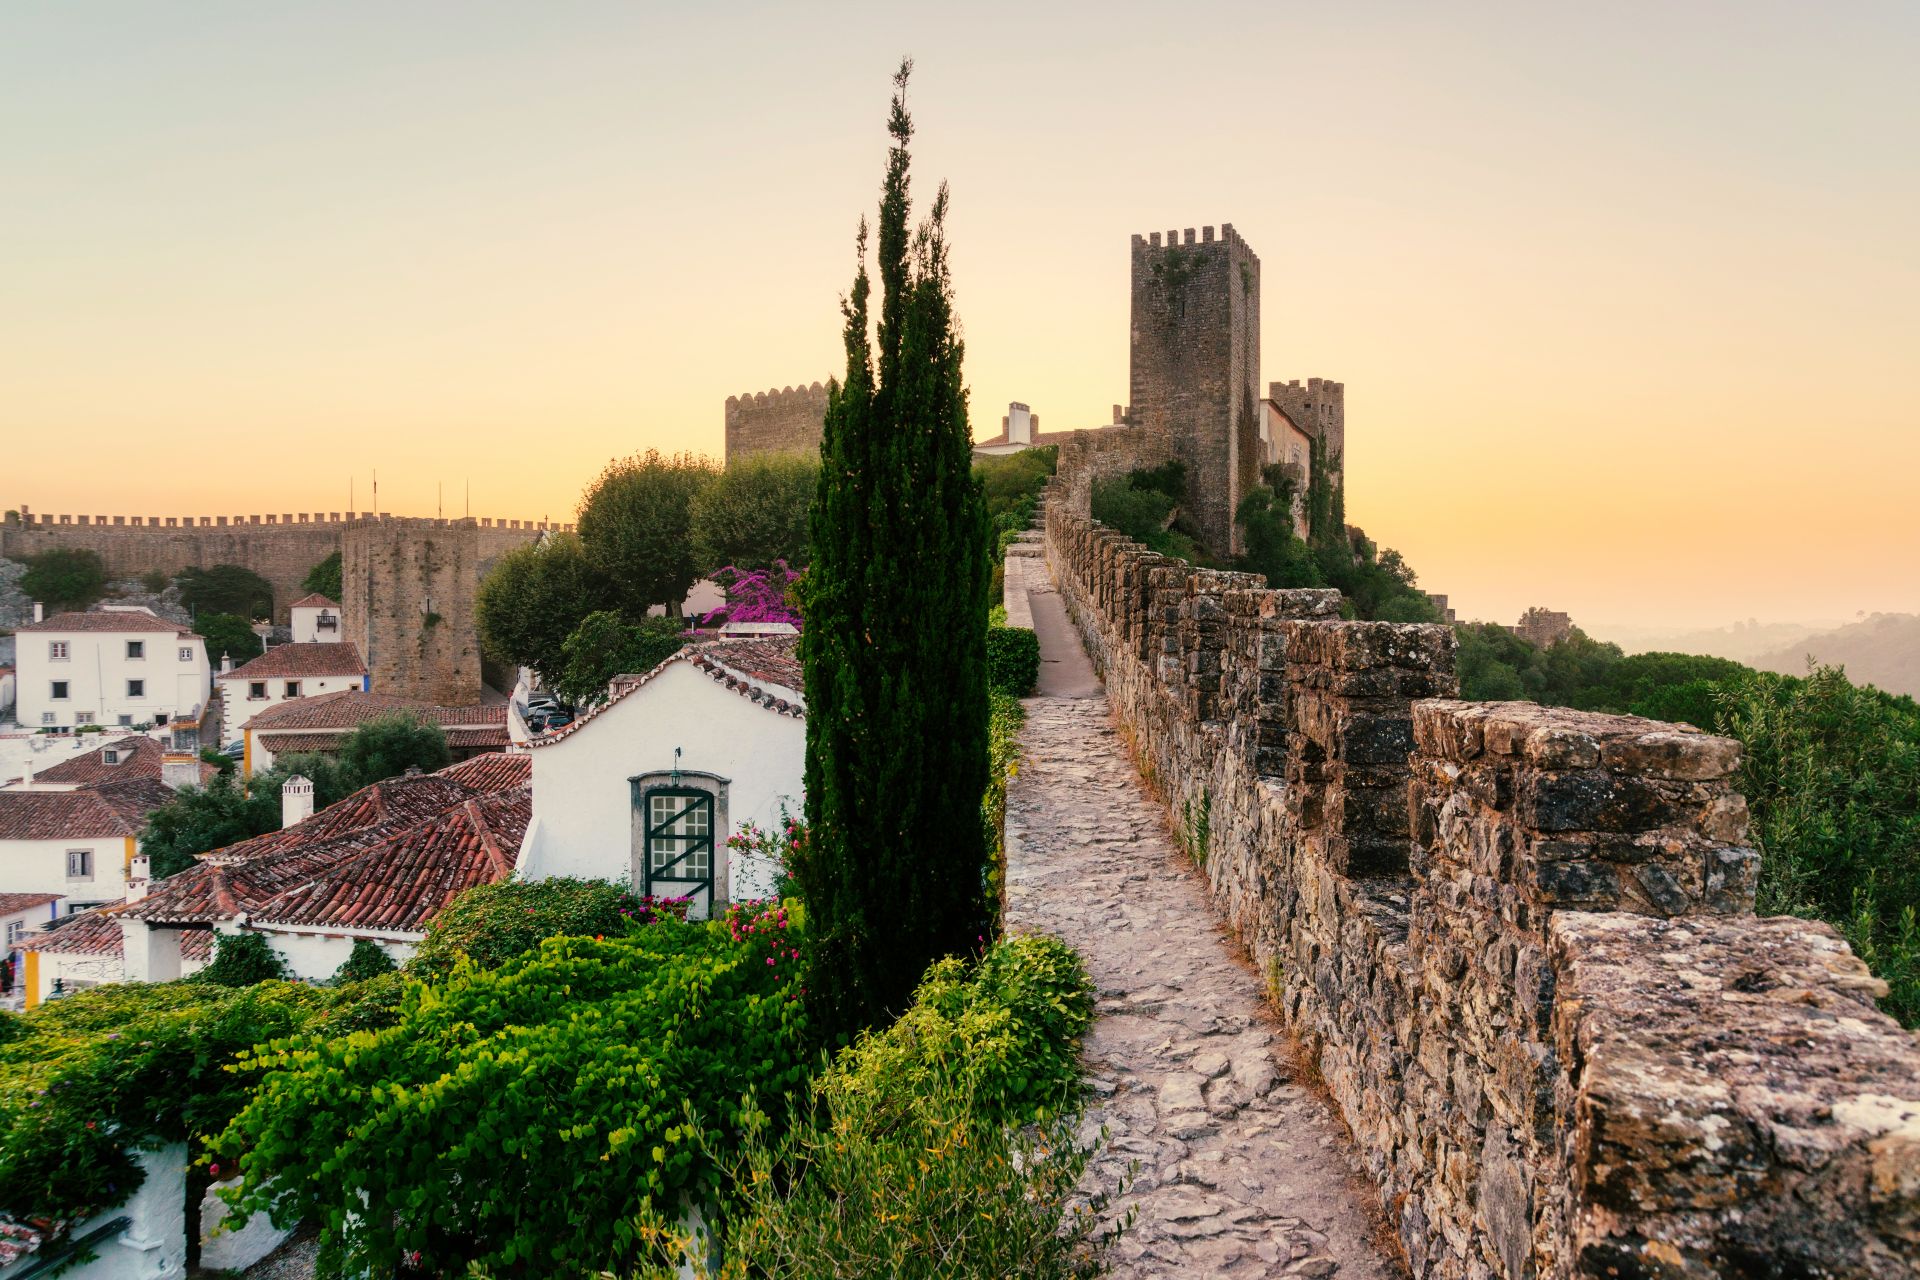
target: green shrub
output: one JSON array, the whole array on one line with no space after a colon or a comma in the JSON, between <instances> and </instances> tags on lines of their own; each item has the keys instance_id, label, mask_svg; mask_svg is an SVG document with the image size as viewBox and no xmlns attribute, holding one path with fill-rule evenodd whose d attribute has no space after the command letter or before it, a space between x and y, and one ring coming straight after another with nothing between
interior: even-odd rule
<instances>
[{"instance_id":1,"label":"green shrub","mask_svg":"<svg viewBox=\"0 0 1920 1280\"><path fill-rule=\"evenodd\" d=\"M27 572L19 579L18 589L31 598L45 602L48 614L66 609L82 609L100 598L106 586L105 564L96 552L86 549L55 548L37 555L26 557Z\"/></svg>"},{"instance_id":2,"label":"green shrub","mask_svg":"<svg viewBox=\"0 0 1920 1280\"><path fill-rule=\"evenodd\" d=\"M221 564L205 568L191 567L181 570L176 577L182 602L196 617L209 614L233 614L247 620L270 618L273 614L273 592L271 584L260 574L241 565Z\"/></svg>"},{"instance_id":3,"label":"green shrub","mask_svg":"<svg viewBox=\"0 0 1920 1280\"><path fill-rule=\"evenodd\" d=\"M165 592L171 584L171 577L162 571L155 569L143 573L140 580L144 591L149 594L157 595Z\"/></svg>"},{"instance_id":4,"label":"green shrub","mask_svg":"<svg viewBox=\"0 0 1920 1280\"><path fill-rule=\"evenodd\" d=\"M221 1130L244 1103L251 1085L227 1069L239 1054L263 1042L297 1032L322 1013L330 994L300 984L272 982L237 989L186 980L165 983L112 985L84 990L8 1021L15 1033L0 1043L0 1214L15 1217L73 1217L121 1203L137 1189L143 1177L131 1154L137 1148L160 1142L193 1141Z\"/></svg>"},{"instance_id":5,"label":"green shrub","mask_svg":"<svg viewBox=\"0 0 1920 1280\"><path fill-rule=\"evenodd\" d=\"M911 1006L892 1026L863 1036L840 1054L816 1086L840 1116L852 1107L879 1122L892 1123L939 1094L942 1080L957 1079L965 1084L972 1111L986 1124L1021 1124L1072 1109L1078 1097L1080 1040L1093 1019L1093 987L1077 954L1057 939L1035 935L1010 937L992 946L972 972L958 957L943 958L929 967Z\"/></svg>"},{"instance_id":6,"label":"green shrub","mask_svg":"<svg viewBox=\"0 0 1920 1280\"><path fill-rule=\"evenodd\" d=\"M315 1022L314 1030L333 1035L346 1035L356 1031L373 1031L392 1026L399 1021L401 1005L409 983L408 977L397 969L350 983L340 988L339 1002Z\"/></svg>"},{"instance_id":7,"label":"green shrub","mask_svg":"<svg viewBox=\"0 0 1920 1280\"><path fill-rule=\"evenodd\" d=\"M528 882L509 880L476 886L459 894L429 922L426 936L407 965L407 973L429 981L449 976L461 959L469 959L481 969L492 969L537 948L546 938L564 935L583 936L622 935L632 923L651 920L653 910L627 890L610 882L564 878Z\"/></svg>"},{"instance_id":8,"label":"green shrub","mask_svg":"<svg viewBox=\"0 0 1920 1280\"><path fill-rule=\"evenodd\" d=\"M333 978L335 984L340 985L364 981L396 971L397 967L390 955L377 944L367 939L355 939L349 956L338 968Z\"/></svg>"},{"instance_id":9,"label":"green shrub","mask_svg":"<svg viewBox=\"0 0 1920 1280\"><path fill-rule=\"evenodd\" d=\"M963 1077L939 1076L904 1118L877 1115L875 1100L858 1095L842 1098L830 1116L818 1105L778 1141L762 1118L750 1125L733 1172L739 1199L728 1219L734 1227L719 1276L773 1280L1006 1280L1067 1280L1104 1274L1103 1255L1118 1230L1102 1231L1099 1224L1110 1198L1076 1194L1093 1150L1077 1142L1073 1116L1058 1116L1019 1130L981 1122L982 1108Z\"/></svg>"},{"instance_id":10,"label":"green shrub","mask_svg":"<svg viewBox=\"0 0 1920 1280\"><path fill-rule=\"evenodd\" d=\"M987 631L987 661L989 684L991 691L1023 698L1031 693L1037 680L1040 662L1040 650L1036 632L1028 628L993 626Z\"/></svg>"},{"instance_id":11,"label":"green shrub","mask_svg":"<svg viewBox=\"0 0 1920 1280\"><path fill-rule=\"evenodd\" d=\"M308 593L318 593L336 602L342 600L342 552L336 551L310 568L302 583L302 590Z\"/></svg>"},{"instance_id":12,"label":"green shrub","mask_svg":"<svg viewBox=\"0 0 1920 1280\"><path fill-rule=\"evenodd\" d=\"M227 987L247 987L261 982L283 980L289 976L285 965L262 934L248 933L217 933L214 960L192 977L192 981Z\"/></svg>"},{"instance_id":13,"label":"green shrub","mask_svg":"<svg viewBox=\"0 0 1920 1280\"><path fill-rule=\"evenodd\" d=\"M996 937L1007 908L1007 785L1020 770L1020 726L1026 723L1027 712L1018 699L1003 693L988 693L987 698L987 791L980 799L980 819L987 828L987 900L993 908L993 927Z\"/></svg>"},{"instance_id":14,"label":"green shrub","mask_svg":"<svg viewBox=\"0 0 1920 1280\"><path fill-rule=\"evenodd\" d=\"M216 1145L221 1158L237 1157L245 1183L230 1196L244 1216L266 1211L281 1223L320 1223L322 1274L396 1274L467 1275L471 1266L503 1275L578 1276L637 1264L644 1246L629 1229L632 1205L643 1196L663 1205L719 1200L721 1170L712 1154L736 1151L748 1093L775 1100L805 1084L804 1016L795 985L798 964L786 933L665 920L627 937L559 937L493 971L462 969L442 985L409 984L394 1026L347 1036L308 1036L265 1048L242 1065L257 1090Z\"/></svg>"},{"instance_id":15,"label":"green shrub","mask_svg":"<svg viewBox=\"0 0 1920 1280\"><path fill-rule=\"evenodd\" d=\"M981 483L989 517L996 529L1024 529L1029 527L1038 496L1056 469L1058 449L1054 445L1024 449L1014 454L974 459L972 473Z\"/></svg>"}]
</instances>

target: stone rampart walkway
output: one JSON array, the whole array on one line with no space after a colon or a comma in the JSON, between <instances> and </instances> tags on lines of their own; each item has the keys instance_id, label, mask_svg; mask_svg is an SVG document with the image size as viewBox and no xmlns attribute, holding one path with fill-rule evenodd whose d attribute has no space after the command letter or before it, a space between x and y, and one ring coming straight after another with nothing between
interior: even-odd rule
<instances>
[{"instance_id":1,"label":"stone rampart walkway","mask_svg":"<svg viewBox=\"0 0 1920 1280\"><path fill-rule=\"evenodd\" d=\"M1138 1207L1137 1222L1116 1247L1114 1275L1128 1278L1297 1276L1384 1280L1402 1275L1400 1264L1376 1246L1370 1203L1344 1131L1299 1079L1281 1049L1254 975L1228 948L1196 876L1184 863L1118 738L1104 694L1040 565L1025 584L1044 655L1041 696L1028 700L1023 763L1008 800L1009 900L1013 927L1058 935L1081 952L1099 989L1098 1017L1085 1049L1094 1096L1085 1131L1107 1127L1111 1136L1089 1175L1110 1189L1132 1162L1139 1167L1125 1204Z\"/></svg>"}]
</instances>

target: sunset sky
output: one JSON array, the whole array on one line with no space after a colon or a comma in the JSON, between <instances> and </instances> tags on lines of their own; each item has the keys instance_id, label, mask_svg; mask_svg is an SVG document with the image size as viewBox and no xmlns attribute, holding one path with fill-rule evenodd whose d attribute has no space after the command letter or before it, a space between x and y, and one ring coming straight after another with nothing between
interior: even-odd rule
<instances>
[{"instance_id":1,"label":"sunset sky","mask_svg":"<svg viewBox=\"0 0 1920 1280\"><path fill-rule=\"evenodd\" d=\"M1348 517L1405 556L1467 616L1511 621L1531 603L1567 609L1581 622L1684 625L1920 610L1920 12L1916 4L996 4L992 5L142 2L0 8L0 504L50 512L174 515L346 509L349 497L400 514L461 513L469 483L475 515L569 519L581 489L610 457L650 447L719 453L725 396L828 377L838 354L837 297L851 279L853 227L878 194L889 71L912 53L918 194L950 180L957 303L965 328L977 435L995 432L1008 399L1030 402L1048 430L1101 423L1126 395L1129 235L1232 221L1263 260L1263 380L1325 376L1347 383Z\"/></svg>"}]
</instances>

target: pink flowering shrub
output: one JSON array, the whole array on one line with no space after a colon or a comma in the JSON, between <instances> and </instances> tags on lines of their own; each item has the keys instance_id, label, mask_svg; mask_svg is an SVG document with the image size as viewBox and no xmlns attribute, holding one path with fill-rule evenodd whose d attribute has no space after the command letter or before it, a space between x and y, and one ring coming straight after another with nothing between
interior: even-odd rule
<instances>
[{"instance_id":1,"label":"pink flowering shrub","mask_svg":"<svg viewBox=\"0 0 1920 1280\"><path fill-rule=\"evenodd\" d=\"M801 577L782 560L765 570L746 571L730 565L715 572L711 577L727 594L727 603L701 616L700 625L716 628L731 623L787 623L799 629L803 623L795 598L795 585Z\"/></svg>"},{"instance_id":2,"label":"pink flowering shrub","mask_svg":"<svg viewBox=\"0 0 1920 1280\"><path fill-rule=\"evenodd\" d=\"M783 806L780 822L772 828L763 828L751 822L742 822L735 833L727 837L726 846L736 856L752 856L769 861L776 867L775 898L796 897L797 868L806 851L807 831L805 822L795 818Z\"/></svg>"}]
</instances>

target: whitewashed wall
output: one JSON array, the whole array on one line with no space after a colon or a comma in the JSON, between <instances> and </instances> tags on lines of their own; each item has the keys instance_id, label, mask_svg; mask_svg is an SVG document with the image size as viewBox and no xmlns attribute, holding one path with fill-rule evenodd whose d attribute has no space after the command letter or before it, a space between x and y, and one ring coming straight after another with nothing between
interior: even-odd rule
<instances>
[{"instance_id":1,"label":"whitewashed wall","mask_svg":"<svg viewBox=\"0 0 1920 1280\"><path fill-rule=\"evenodd\" d=\"M780 821L781 801L798 817L803 793L805 728L803 720L759 707L685 662L672 664L644 686L565 738L531 750L535 825L530 827L520 872L527 880L567 875L632 883L632 777L675 768L674 748L680 748L679 769L716 774L728 780L728 816L733 830L749 822L767 828ZM764 896L772 891L772 869L736 863L732 869L734 899ZM723 853L727 832L716 832L717 853Z\"/></svg>"},{"instance_id":2,"label":"whitewashed wall","mask_svg":"<svg viewBox=\"0 0 1920 1280\"><path fill-rule=\"evenodd\" d=\"M126 896L129 838L121 836L54 840L0 840L0 893L58 893L66 896L76 908L120 900ZM86 850L92 853L91 875L83 878L68 878L66 853L70 850Z\"/></svg>"}]
</instances>

